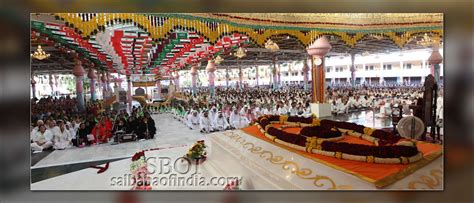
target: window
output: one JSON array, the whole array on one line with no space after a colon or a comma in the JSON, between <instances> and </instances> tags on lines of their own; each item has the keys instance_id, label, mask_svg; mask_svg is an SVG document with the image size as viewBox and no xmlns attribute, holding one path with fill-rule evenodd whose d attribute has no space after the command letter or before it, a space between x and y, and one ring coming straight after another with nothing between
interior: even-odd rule
<instances>
[{"instance_id":1,"label":"window","mask_svg":"<svg viewBox=\"0 0 474 203\"><path fill-rule=\"evenodd\" d=\"M330 72L330 70L332 69L328 68L327 67L326 72Z\"/></svg>"},{"instance_id":2,"label":"window","mask_svg":"<svg viewBox=\"0 0 474 203\"><path fill-rule=\"evenodd\" d=\"M406 63L408 64L404 64L404 68L407 69L411 69L412 65L411 63Z\"/></svg>"},{"instance_id":3,"label":"window","mask_svg":"<svg viewBox=\"0 0 474 203\"><path fill-rule=\"evenodd\" d=\"M391 64L387 64L385 65L384 63L383 68L383 70L391 70L392 69L392 65Z\"/></svg>"},{"instance_id":4,"label":"window","mask_svg":"<svg viewBox=\"0 0 474 203\"><path fill-rule=\"evenodd\" d=\"M370 67L370 70L374 70L374 66L372 64Z\"/></svg>"}]
</instances>

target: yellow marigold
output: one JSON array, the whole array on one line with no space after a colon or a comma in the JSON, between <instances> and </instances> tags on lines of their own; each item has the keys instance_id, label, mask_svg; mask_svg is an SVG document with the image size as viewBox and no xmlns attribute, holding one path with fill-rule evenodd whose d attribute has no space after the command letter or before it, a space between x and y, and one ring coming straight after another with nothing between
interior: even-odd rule
<instances>
[{"instance_id":1,"label":"yellow marigold","mask_svg":"<svg viewBox=\"0 0 474 203\"><path fill-rule=\"evenodd\" d=\"M402 164L408 164L409 162L408 158L406 157L400 157L400 160Z\"/></svg>"},{"instance_id":2,"label":"yellow marigold","mask_svg":"<svg viewBox=\"0 0 474 203\"><path fill-rule=\"evenodd\" d=\"M323 149L322 148L321 145L316 145L316 149L319 150Z\"/></svg>"},{"instance_id":3,"label":"yellow marigold","mask_svg":"<svg viewBox=\"0 0 474 203\"><path fill-rule=\"evenodd\" d=\"M312 124L318 126L320 126L320 120L315 118L313 118Z\"/></svg>"},{"instance_id":4,"label":"yellow marigold","mask_svg":"<svg viewBox=\"0 0 474 203\"><path fill-rule=\"evenodd\" d=\"M363 131L365 132L363 133L369 136L371 136L371 135L375 129L366 127L366 129L365 127Z\"/></svg>"},{"instance_id":5,"label":"yellow marigold","mask_svg":"<svg viewBox=\"0 0 474 203\"><path fill-rule=\"evenodd\" d=\"M370 163L374 163L375 159L374 161L374 156L367 156L366 159L367 162Z\"/></svg>"},{"instance_id":6,"label":"yellow marigold","mask_svg":"<svg viewBox=\"0 0 474 203\"><path fill-rule=\"evenodd\" d=\"M320 139L317 139L317 144L320 145L321 145L324 140Z\"/></svg>"},{"instance_id":7,"label":"yellow marigold","mask_svg":"<svg viewBox=\"0 0 474 203\"><path fill-rule=\"evenodd\" d=\"M313 147L315 146L317 142L317 138L315 137L307 137L306 140L306 150L309 152L311 152Z\"/></svg>"},{"instance_id":8,"label":"yellow marigold","mask_svg":"<svg viewBox=\"0 0 474 203\"><path fill-rule=\"evenodd\" d=\"M285 116L284 115L280 116L280 123L283 124L287 121L288 117L289 116Z\"/></svg>"},{"instance_id":9,"label":"yellow marigold","mask_svg":"<svg viewBox=\"0 0 474 203\"><path fill-rule=\"evenodd\" d=\"M342 152L335 152L335 157L339 159L342 159Z\"/></svg>"}]
</instances>

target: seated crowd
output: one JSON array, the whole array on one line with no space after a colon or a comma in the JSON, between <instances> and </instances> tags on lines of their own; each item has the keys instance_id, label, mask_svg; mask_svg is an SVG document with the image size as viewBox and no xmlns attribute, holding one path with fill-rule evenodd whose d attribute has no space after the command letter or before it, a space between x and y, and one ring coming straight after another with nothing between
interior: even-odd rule
<instances>
[{"instance_id":1,"label":"seated crowd","mask_svg":"<svg viewBox=\"0 0 474 203\"><path fill-rule=\"evenodd\" d=\"M144 139L153 139L156 132L154 120L150 117L149 109L137 108L133 108L130 114L125 110L119 111L111 111L103 109L99 101L87 103L85 111L81 112L76 108L76 100L68 97L55 98L49 97L38 100L33 98L31 105L32 120L31 139L31 149L34 151L41 151L45 149L66 149L74 146L79 147L111 142L117 142L116 133L131 134L139 140Z\"/></svg>"},{"instance_id":2,"label":"seated crowd","mask_svg":"<svg viewBox=\"0 0 474 203\"><path fill-rule=\"evenodd\" d=\"M229 129L239 129L247 126L257 118L262 115L284 115L308 117L312 116L310 106L311 90L305 90L300 86L286 86L279 89L275 90L268 86L261 86L252 88L246 87L242 89L236 88L228 88L217 87L215 91L215 97L210 97L207 87L199 88L197 92L194 96L189 89L183 91L187 99L186 104L175 103L170 106L160 109L161 112L172 112L176 118L184 123L191 129L197 129L204 133ZM393 107L403 106L403 115L412 115L412 110L408 107L416 103L418 98L423 97L423 89L421 85L408 85L404 86L398 85L359 85L355 87L349 86L336 86L328 87L326 92L328 100L334 114L344 114L350 112L361 110L371 109L377 112L376 117L390 117Z\"/></svg>"}]
</instances>

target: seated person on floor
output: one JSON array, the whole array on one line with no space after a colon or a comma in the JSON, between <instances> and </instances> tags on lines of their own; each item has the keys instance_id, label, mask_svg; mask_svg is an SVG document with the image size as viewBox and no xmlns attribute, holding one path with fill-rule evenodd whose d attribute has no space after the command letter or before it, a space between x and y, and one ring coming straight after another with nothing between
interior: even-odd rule
<instances>
[{"instance_id":1,"label":"seated person on floor","mask_svg":"<svg viewBox=\"0 0 474 203\"><path fill-rule=\"evenodd\" d=\"M71 139L72 141L72 138L69 130L67 129L65 124L64 121L61 120L57 122L59 126L58 128L54 128L52 132L53 132L53 148L57 150L61 150L66 149L72 146Z\"/></svg>"},{"instance_id":2,"label":"seated person on floor","mask_svg":"<svg viewBox=\"0 0 474 203\"><path fill-rule=\"evenodd\" d=\"M153 139L156 132L156 127L150 123L148 122L148 118L144 117L141 121L138 126L137 133L136 132L138 139Z\"/></svg>"},{"instance_id":3,"label":"seated person on floor","mask_svg":"<svg viewBox=\"0 0 474 203\"><path fill-rule=\"evenodd\" d=\"M219 131L223 131L229 129L230 126L227 120L223 115L222 112L219 112L213 123L213 126L215 130Z\"/></svg>"},{"instance_id":4,"label":"seated person on floor","mask_svg":"<svg viewBox=\"0 0 474 203\"><path fill-rule=\"evenodd\" d=\"M131 134L136 132L138 127L138 123L136 119L132 116L129 116L126 125L126 132L127 134Z\"/></svg>"},{"instance_id":5,"label":"seated person on floor","mask_svg":"<svg viewBox=\"0 0 474 203\"><path fill-rule=\"evenodd\" d=\"M88 137L93 138L93 136L88 134L88 132L86 128L86 124L85 123L81 123L79 126L79 127L76 134L76 139L74 140L72 140L73 145L77 147L83 147L91 144L91 141L89 141Z\"/></svg>"},{"instance_id":6,"label":"seated person on floor","mask_svg":"<svg viewBox=\"0 0 474 203\"><path fill-rule=\"evenodd\" d=\"M199 117L197 111L193 110L187 117L187 125L189 128L194 130L195 129L199 129Z\"/></svg>"},{"instance_id":7,"label":"seated person on floor","mask_svg":"<svg viewBox=\"0 0 474 203\"><path fill-rule=\"evenodd\" d=\"M213 131L212 123L210 118L209 115L208 111L204 111L200 117L199 124L200 132L205 133L209 133Z\"/></svg>"},{"instance_id":8,"label":"seated person on floor","mask_svg":"<svg viewBox=\"0 0 474 203\"><path fill-rule=\"evenodd\" d=\"M248 126L250 122L245 116L239 114L236 108L231 114L230 119L229 119L231 127L236 129L240 129Z\"/></svg>"},{"instance_id":9,"label":"seated person on floor","mask_svg":"<svg viewBox=\"0 0 474 203\"><path fill-rule=\"evenodd\" d=\"M48 149L52 148L53 144L53 135L50 130L46 130L46 126L45 125L41 125L37 127L39 127L39 130L35 132L34 133L32 137L31 149L35 151L43 151L44 149Z\"/></svg>"},{"instance_id":10,"label":"seated person on floor","mask_svg":"<svg viewBox=\"0 0 474 203\"><path fill-rule=\"evenodd\" d=\"M97 144L98 143L107 143L109 138L111 137L111 130L108 129L106 125L106 122L104 117L102 117L99 122L94 128L92 131L92 133Z\"/></svg>"}]
</instances>

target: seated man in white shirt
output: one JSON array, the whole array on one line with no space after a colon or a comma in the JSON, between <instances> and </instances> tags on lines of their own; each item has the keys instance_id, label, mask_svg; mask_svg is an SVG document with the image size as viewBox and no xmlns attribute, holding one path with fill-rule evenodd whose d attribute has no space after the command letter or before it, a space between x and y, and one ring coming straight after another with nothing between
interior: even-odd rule
<instances>
[{"instance_id":1,"label":"seated man in white shirt","mask_svg":"<svg viewBox=\"0 0 474 203\"><path fill-rule=\"evenodd\" d=\"M44 149L48 149L52 147L53 146L52 139L53 141L53 136L51 132L48 130L46 130L46 126L45 125L41 125L40 127L39 125L39 130L33 133L32 140L31 146L30 144L32 150L40 152L44 150Z\"/></svg>"},{"instance_id":2,"label":"seated man in white shirt","mask_svg":"<svg viewBox=\"0 0 474 203\"><path fill-rule=\"evenodd\" d=\"M249 122L249 120L244 116L239 114L237 110L234 110L231 114L230 119L229 119L231 127L238 129L248 126Z\"/></svg>"},{"instance_id":3,"label":"seated man in white shirt","mask_svg":"<svg viewBox=\"0 0 474 203\"><path fill-rule=\"evenodd\" d=\"M213 131L212 123L210 118L209 115L208 111L204 111L201 115L200 117L199 124L200 132L205 133L209 133Z\"/></svg>"},{"instance_id":4,"label":"seated man in white shirt","mask_svg":"<svg viewBox=\"0 0 474 203\"><path fill-rule=\"evenodd\" d=\"M223 115L221 112L219 112L213 123L213 128L218 131L222 131L227 130L230 126L227 120Z\"/></svg>"},{"instance_id":5,"label":"seated man in white shirt","mask_svg":"<svg viewBox=\"0 0 474 203\"><path fill-rule=\"evenodd\" d=\"M64 121L58 121L58 127L53 129L53 148L59 150L65 149L71 147L72 145L71 141L72 139L70 132L66 127Z\"/></svg>"},{"instance_id":6,"label":"seated man in white shirt","mask_svg":"<svg viewBox=\"0 0 474 203\"><path fill-rule=\"evenodd\" d=\"M291 108L290 108L289 112L291 116L297 116L298 114L298 110L296 102L292 102L291 104Z\"/></svg>"},{"instance_id":7,"label":"seated man in white shirt","mask_svg":"<svg viewBox=\"0 0 474 203\"><path fill-rule=\"evenodd\" d=\"M186 122L188 127L193 130L195 129L199 129L199 117L197 111L193 110L187 117L187 121Z\"/></svg>"}]
</instances>

